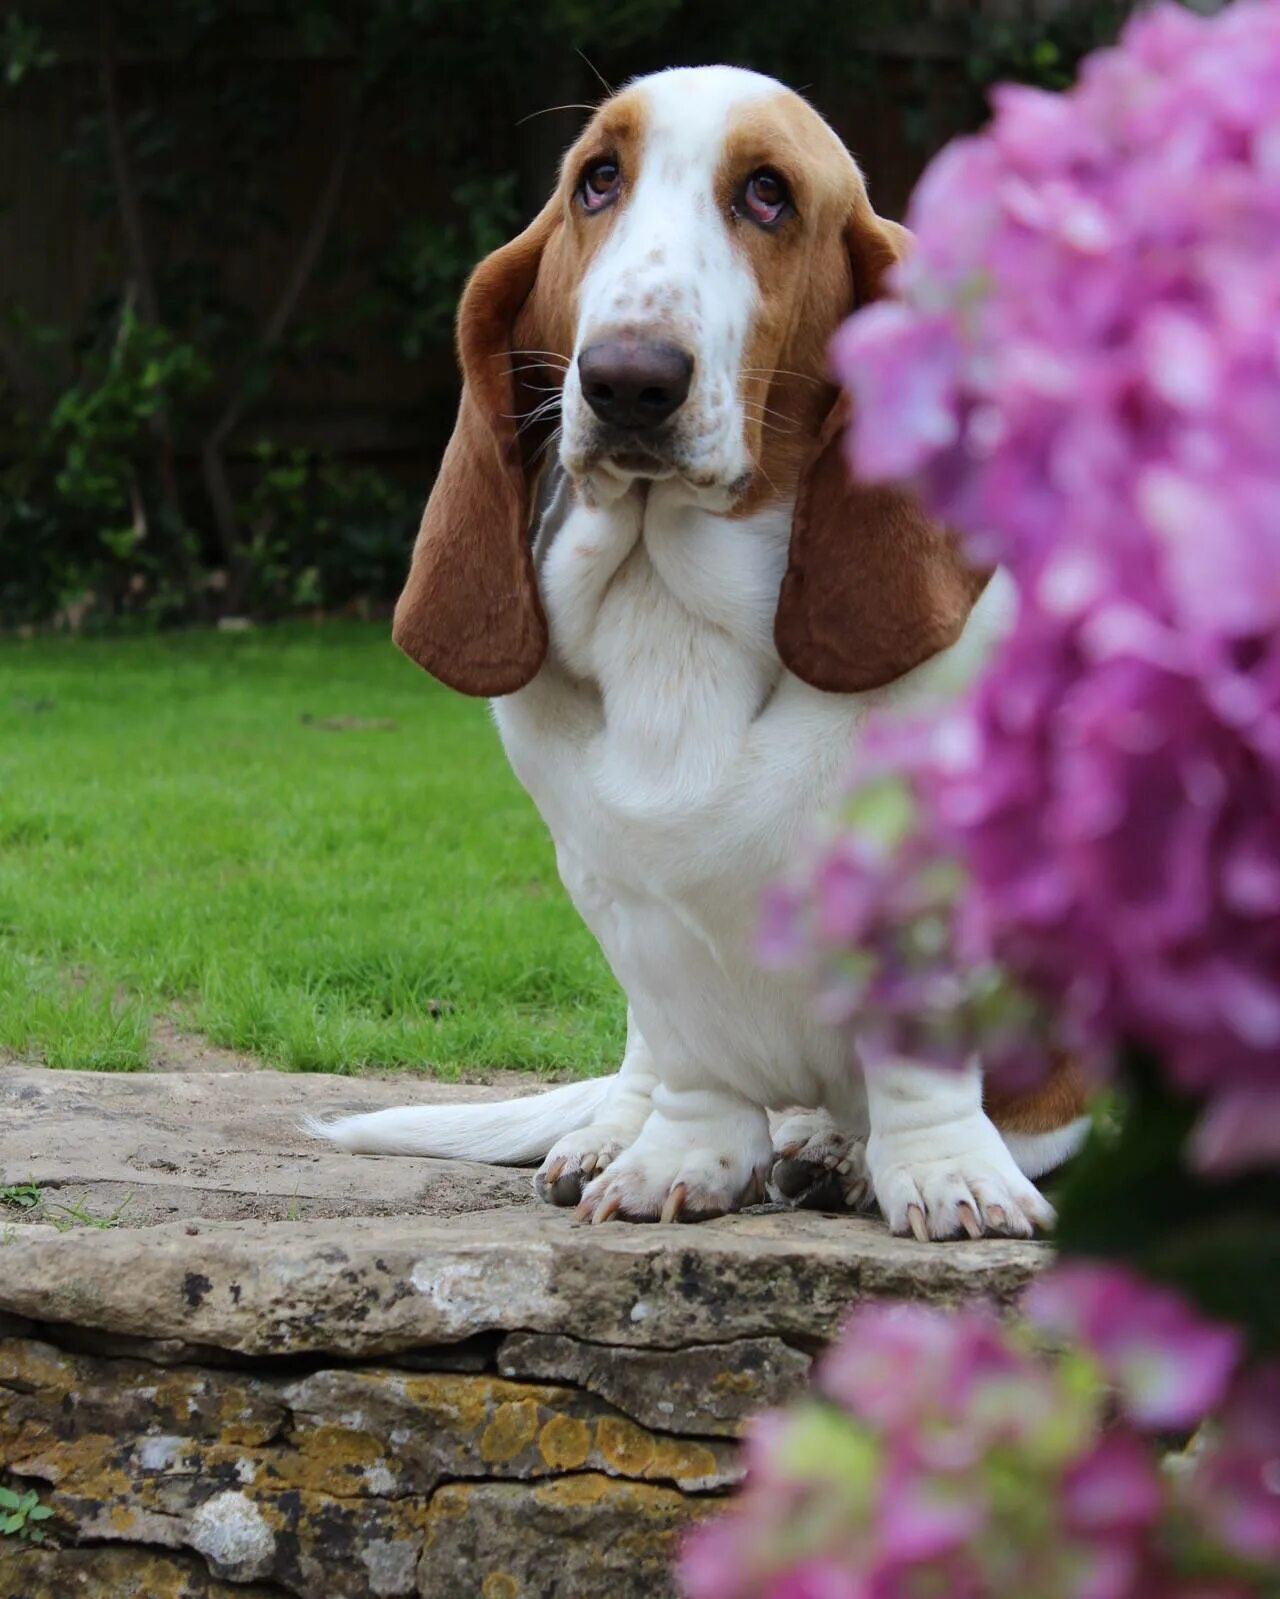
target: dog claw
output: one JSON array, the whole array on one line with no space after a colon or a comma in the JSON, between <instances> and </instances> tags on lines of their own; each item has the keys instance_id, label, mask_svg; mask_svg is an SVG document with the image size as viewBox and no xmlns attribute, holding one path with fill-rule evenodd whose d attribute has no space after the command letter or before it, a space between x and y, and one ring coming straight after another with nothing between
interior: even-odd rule
<instances>
[{"instance_id":1,"label":"dog claw","mask_svg":"<svg viewBox=\"0 0 1280 1599\"><path fill-rule=\"evenodd\" d=\"M549 1188L555 1184L562 1174L568 1162L568 1156L557 1159L547 1170L544 1175L545 1185Z\"/></svg>"},{"instance_id":2,"label":"dog claw","mask_svg":"<svg viewBox=\"0 0 1280 1599\"><path fill-rule=\"evenodd\" d=\"M985 1207L985 1213L988 1221L993 1228L1003 1230L1008 1227L1008 1220L1006 1212L1003 1207L997 1204L992 1204Z\"/></svg>"},{"instance_id":3,"label":"dog claw","mask_svg":"<svg viewBox=\"0 0 1280 1599\"><path fill-rule=\"evenodd\" d=\"M912 1232L918 1241L926 1244L929 1240L929 1234L923 1208L917 1204L912 1204L907 1207L907 1219Z\"/></svg>"},{"instance_id":4,"label":"dog claw","mask_svg":"<svg viewBox=\"0 0 1280 1599\"><path fill-rule=\"evenodd\" d=\"M959 1221L966 1234L972 1239L977 1239L983 1237L983 1226L972 1208L967 1202L960 1202L956 1208Z\"/></svg>"},{"instance_id":5,"label":"dog claw","mask_svg":"<svg viewBox=\"0 0 1280 1599\"><path fill-rule=\"evenodd\" d=\"M677 1219L683 1206L687 1192L685 1184L677 1183L669 1192L662 1208L659 1219L663 1223L674 1223Z\"/></svg>"},{"instance_id":6,"label":"dog claw","mask_svg":"<svg viewBox=\"0 0 1280 1599\"><path fill-rule=\"evenodd\" d=\"M597 1170L598 1158L594 1152L584 1155L580 1163L580 1169L583 1175L584 1179L594 1174Z\"/></svg>"},{"instance_id":7,"label":"dog claw","mask_svg":"<svg viewBox=\"0 0 1280 1599\"><path fill-rule=\"evenodd\" d=\"M612 1194L592 1213L591 1221L594 1226L608 1222L617 1212L621 1207L622 1199L620 1194Z\"/></svg>"}]
</instances>

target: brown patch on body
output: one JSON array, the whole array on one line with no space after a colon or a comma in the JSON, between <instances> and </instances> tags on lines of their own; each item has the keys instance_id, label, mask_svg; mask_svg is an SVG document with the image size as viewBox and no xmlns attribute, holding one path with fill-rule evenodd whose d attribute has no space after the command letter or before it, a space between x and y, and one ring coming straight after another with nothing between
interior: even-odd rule
<instances>
[{"instance_id":1,"label":"brown patch on body","mask_svg":"<svg viewBox=\"0 0 1280 1599\"><path fill-rule=\"evenodd\" d=\"M1066 1126L1086 1113L1089 1099L1088 1084L1084 1071L1076 1060L1065 1056L1058 1059L1042 1083L1029 1092L1018 1094L1003 1093L996 1084L984 1086L984 1106L990 1119L1004 1133L1031 1135L1052 1132Z\"/></svg>"}]
</instances>

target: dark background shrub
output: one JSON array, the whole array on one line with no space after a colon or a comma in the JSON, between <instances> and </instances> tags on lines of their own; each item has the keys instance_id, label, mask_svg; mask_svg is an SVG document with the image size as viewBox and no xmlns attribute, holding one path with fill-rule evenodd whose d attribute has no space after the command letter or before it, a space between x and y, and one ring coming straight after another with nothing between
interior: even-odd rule
<instances>
[{"instance_id":1,"label":"dark background shrub","mask_svg":"<svg viewBox=\"0 0 1280 1599\"><path fill-rule=\"evenodd\" d=\"M17 0L0 30L0 627L198 620L221 614L381 606L394 594L456 400L450 333L457 292L469 267L534 212L601 85L665 65L723 60L766 70L808 93L859 155L881 210L899 216L919 167L946 138L982 120L986 85L1003 76L1059 86L1084 50L1113 34L1126 7L1117 0L870 0L742 4L742 0L541 0L113 0Z\"/></svg>"}]
</instances>

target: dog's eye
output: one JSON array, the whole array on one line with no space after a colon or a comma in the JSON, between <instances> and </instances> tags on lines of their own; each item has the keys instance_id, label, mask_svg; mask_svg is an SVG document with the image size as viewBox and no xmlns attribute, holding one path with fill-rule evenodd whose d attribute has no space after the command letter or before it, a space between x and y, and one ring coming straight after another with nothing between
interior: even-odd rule
<instances>
[{"instance_id":1,"label":"dog's eye","mask_svg":"<svg viewBox=\"0 0 1280 1599\"><path fill-rule=\"evenodd\" d=\"M580 194L585 210L597 211L612 203L617 197L620 187L620 169L618 163L611 157L592 163L586 170L580 183Z\"/></svg>"},{"instance_id":2,"label":"dog's eye","mask_svg":"<svg viewBox=\"0 0 1280 1599\"><path fill-rule=\"evenodd\" d=\"M740 211L760 226L767 228L774 226L793 210L789 191L785 182L777 173L767 169L759 169L748 178L742 190Z\"/></svg>"}]
</instances>

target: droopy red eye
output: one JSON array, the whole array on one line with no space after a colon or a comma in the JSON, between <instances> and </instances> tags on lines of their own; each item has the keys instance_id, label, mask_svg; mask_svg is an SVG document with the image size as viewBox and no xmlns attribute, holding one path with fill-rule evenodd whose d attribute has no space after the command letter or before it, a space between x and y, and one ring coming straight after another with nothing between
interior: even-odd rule
<instances>
[{"instance_id":1,"label":"droopy red eye","mask_svg":"<svg viewBox=\"0 0 1280 1599\"><path fill-rule=\"evenodd\" d=\"M760 226L768 228L777 224L793 209L786 182L776 173L768 169L760 169L752 174L745 183L741 198L741 210Z\"/></svg>"},{"instance_id":2,"label":"droopy red eye","mask_svg":"<svg viewBox=\"0 0 1280 1599\"><path fill-rule=\"evenodd\" d=\"M606 158L590 165L586 170L580 183L580 192L584 208L589 211L597 211L612 203L617 197L620 186L620 167L614 158Z\"/></svg>"}]
</instances>

